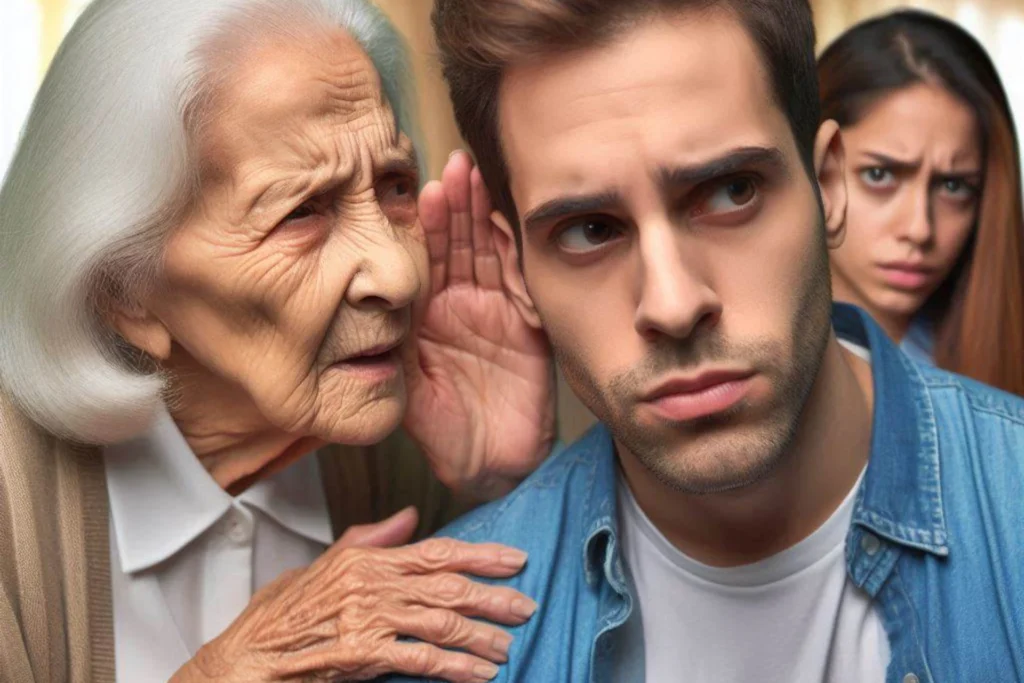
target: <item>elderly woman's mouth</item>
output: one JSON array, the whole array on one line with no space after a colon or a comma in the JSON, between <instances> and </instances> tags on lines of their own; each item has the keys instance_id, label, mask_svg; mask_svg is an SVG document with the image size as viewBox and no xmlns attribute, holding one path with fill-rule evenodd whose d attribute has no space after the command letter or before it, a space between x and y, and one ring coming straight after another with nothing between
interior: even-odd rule
<instances>
[{"instance_id":1,"label":"elderly woman's mouth","mask_svg":"<svg viewBox=\"0 0 1024 683\"><path fill-rule=\"evenodd\" d=\"M396 376L401 368L401 357L400 352L404 337L395 341L370 347L349 356L335 363L333 367L356 375L368 381L379 382L386 381Z\"/></svg>"}]
</instances>

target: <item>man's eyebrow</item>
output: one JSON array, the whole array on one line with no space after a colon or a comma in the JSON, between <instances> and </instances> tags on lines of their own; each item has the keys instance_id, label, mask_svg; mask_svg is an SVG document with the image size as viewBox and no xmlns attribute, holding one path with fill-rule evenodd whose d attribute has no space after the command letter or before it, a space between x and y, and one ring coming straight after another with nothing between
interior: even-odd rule
<instances>
[{"instance_id":1,"label":"man's eyebrow","mask_svg":"<svg viewBox=\"0 0 1024 683\"><path fill-rule=\"evenodd\" d=\"M713 180L729 176L754 167L771 168L788 176L790 169L784 154L777 147L761 147L757 146L736 148L719 157L694 165L660 169L658 174L661 185L666 188L691 187Z\"/></svg>"},{"instance_id":2,"label":"man's eyebrow","mask_svg":"<svg viewBox=\"0 0 1024 683\"><path fill-rule=\"evenodd\" d=\"M614 192L602 192L585 195L559 197L545 202L525 214L523 220L524 230L530 230L543 223L559 218L570 215L602 211L616 205L621 205L621 196Z\"/></svg>"}]
</instances>

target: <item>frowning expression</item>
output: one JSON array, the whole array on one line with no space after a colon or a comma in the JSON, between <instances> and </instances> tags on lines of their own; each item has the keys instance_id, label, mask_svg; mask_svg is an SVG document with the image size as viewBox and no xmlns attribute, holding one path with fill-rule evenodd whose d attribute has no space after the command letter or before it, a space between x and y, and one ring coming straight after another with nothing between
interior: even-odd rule
<instances>
[{"instance_id":1,"label":"frowning expression","mask_svg":"<svg viewBox=\"0 0 1024 683\"><path fill-rule=\"evenodd\" d=\"M529 304L549 336L568 381L592 411L608 425L625 453L631 453L662 481L684 491L705 492L743 486L768 472L789 441L815 376L829 332L829 295L825 230L812 179L805 170L785 115L776 103L754 44L736 19L725 12L686 13L642 21L607 44L511 68L501 87L500 118L512 192L522 225L522 271Z\"/></svg>"},{"instance_id":2,"label":"frowning expression","mask_svg":"<svg viewBox=\"0 0 1024 683\"><path fill-rule=\"evenodd\" d=\"M405 391L401 355L409 347L413 310L426 292L426 250L416 218L417 167L412 144L399 130L372 62L354 40L341 30L313 35L306 44L274 40L250 49L216 93L209 125L203 129L197 145L202 161L201 193L185 223L169 238L160 281L147 305L171 334L177 352L189 355L203 371L240 388L274 427L332 442L371 444L395 428L405 408Z\"/></svg>"}]
</instances>

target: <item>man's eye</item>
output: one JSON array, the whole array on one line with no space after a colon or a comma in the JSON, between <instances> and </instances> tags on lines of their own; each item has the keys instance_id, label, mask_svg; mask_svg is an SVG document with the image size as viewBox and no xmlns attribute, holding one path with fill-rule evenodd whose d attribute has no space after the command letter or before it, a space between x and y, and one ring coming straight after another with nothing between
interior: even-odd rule
<instances>
[{"instance_id":1,"label":"man's eye","mask_svg":"<svg viewBox=\"0 0 1024 683\"><path fill-rule=\"evenodd\" d=\"M621 230L611 219L595 217L580 220L570 225L558 233L555 239L559 247L568 252L578 254L591 252L601 248L621 234Z\"/></svg>"},{"instance_id":2,"label":"man's eye","mask_svg":"<svg viewBox=\"0 0 1024 683\"><path fill-rule=\"evenodd\" d=\"M735 178L720 184L701 201L695 212L698 216L711 216L728 214L741 211L751 205L758 196L758 186L753 178Z\"/></svg>"},{"instance_id":3,"label":"man's eye","mask_svg":"<svg viewBox=\"0 0 1024 683\"><path fill-rule=\"evenodd\" d=\"M881 166L865 168L860 171L860 177L867 186L875 188L884 188L892 186L895 181L895 176L891 169Z\"/></svg>"}]
</instances>

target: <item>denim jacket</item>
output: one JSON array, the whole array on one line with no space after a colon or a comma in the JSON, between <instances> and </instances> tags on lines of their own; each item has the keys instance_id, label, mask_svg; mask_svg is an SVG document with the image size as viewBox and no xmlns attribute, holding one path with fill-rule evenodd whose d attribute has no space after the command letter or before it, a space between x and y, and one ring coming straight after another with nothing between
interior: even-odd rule
<instances>
[{"instance_id":1,"label":"denim jacket","mask_svg":"<svg viewBox=\"0 0 1024 683\"><path fill-rule=\"evenodd\" d=\"M875 397L870 459L857 496L846 544L847 575L873 598L884 623L892 651L886 683L964 683L1024 680L1024 400L915 361L900 352L866 313L841 303L834 308L833 323L837 335L871 349ZM510 630L516 639L496 681L524 683L558 682L617 683L643 681L643 643L634 593L620 547L616 505L617 465L610 433L599 424L579 441L555 455L509 496L474 511L440 533L468 541L496 541L524 549L530 557L522 574L504 582L538 600L539 608L528 624Z\"/></svg>"}]
</instances>

